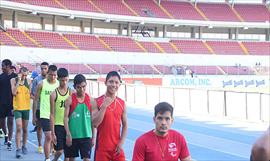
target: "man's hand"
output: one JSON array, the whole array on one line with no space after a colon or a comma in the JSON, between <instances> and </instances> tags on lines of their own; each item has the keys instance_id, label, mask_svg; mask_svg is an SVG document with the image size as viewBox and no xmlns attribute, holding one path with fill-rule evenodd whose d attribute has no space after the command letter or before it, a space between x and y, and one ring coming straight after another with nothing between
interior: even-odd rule
<instances>
[{"instance_id":1,"label":"man's hand","mask_svg":"<svg viewBox=\"0 0 270 161\"><path fill-rule=\"evenodd\" d=\"M122 149L122 144L120 143L118 143L115 150L115 154L117 157L120 153Z\"/></svg>"},{"instance_id":2,"label":"man's hand","mask_svg":"<svg viewBox=\"0 0 270 161\"><path fill-rule=\"evenodd\" d=\"M101 107L106 108L115 100L110 97L106 97L105 95L105 97L101 106Z\"/></svg>"},{"instance_id":3,"label":"man's hand","mask_svg":"<svg viewBox=\"0 0 270 161\"><path fill-rule=\"evenodd\" d=\"M72 138L71 134L67 134L66 139L66 143L69 148L72 144Z\"/></svg>"},{"instance_id":4,"label":"man's hand","mask_svg":"<svg viewBox=\"0 0 270 161\"><path fill-rule=\"evenodd\" d=\"M57 145L57 138L55 134L56 133L52 133L52 141L54 145Z\"/></svg>"},{"instance_id":5,"label":"man's hand","mask_svg":"<svg viewBox=\"0 0 270 161\"><path fill-rule=\"evenodd\" d=\"M91 141L91 147L94 147L95 145L95 140L96 142L95 138L92 138Z\"/></svg>"},{"instance_id":6,"label":"man's hand","mask_svg":"<svg viewBox=\"0 0 270 161\"><path fill-rule=\"evenodd\" d=\"M36 120L37 122L36 116L33 116L32 119L32 123L35 127L36 125Z\"/></svg>"}]
</instances>

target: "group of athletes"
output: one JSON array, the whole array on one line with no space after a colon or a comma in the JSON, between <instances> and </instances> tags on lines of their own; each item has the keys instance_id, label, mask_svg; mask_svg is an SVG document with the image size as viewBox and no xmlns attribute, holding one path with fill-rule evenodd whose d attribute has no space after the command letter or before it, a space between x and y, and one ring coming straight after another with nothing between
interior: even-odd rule
<instances>
[{"instance_id":1,"label":"group of athletes","mask_svg":"<svg viewBox=\"0 0 270 161\"><path fill-rule=\"evenodd\" d=\"M68 86L69 78L69 73L67 69L63 68L58 68L54 65L50 65L46 62L42 62L40 66L40 74L32 80L26 76L30 73L26 67L21 67L17 74L11 69L12 63L9 59L2 60L2 73L0 76L0 109L1 127L5 134L5 143L10 151L11 150L12 128L14 116L16 124L16 148L15 157L19 158L28 153L27 147L28 123L30 112L30 99L33 98L32 115L32 122L36 127L38 142L38 153L44 153L45 161L50 160L50 152L55 149L53 161L58 160L64 151L64 158L71 161L80 156L85 161L90 160L91 152L92 147L95 145L94 161L125 161L125 155L122 148L127 134L127 118L125 102L116 95L121 82L120 74L116 71L112 71L107 74L105 84L107 88L105 93L97 98L90 97L86 92L87 81L84 75L78 74L74 77L73 84L74 90ZM154 120L156 124L156 128L143 135L138 139L134 148L133 160L176 160L180 159L186 161L191 159L184 137L179 133L170 129L173 119L173 107L169 104L164 102L156 105ZM42 138L42 130L45 137L43 147L41 142ZM7 133L5 119L8 118L8 131ZM21 143L21 136L23 139Z\"/></svg>"},{"instance_id":2,"label":"group of athletes","mask_svg":"<svg viewBox=\"0 0 270 161\"><path fill-rule=\"evenodd\" d=\"M108 73L105 80L106 93L97 98L92 98L86 92L87 81L84 75L78 73L73 80L73 90L68 86L69 78L69 73L67 69L63 68L58 68L54 65L50 65L46 62L42 62L40 66L40 74L32 80L27 77L30 71L25 67L21 67L17 74L12 68L12 62L8 59L2 60L2 73L0 76L0 125L5 135L5 139L4 143L10 151L12 147L13 120L15 116L16 131L15 136L16 148L15 157L20 158L28 153L27 147L28 125L30 110L30 99L33 98L32 115L32 123L36 126L38 142L38 153L44 153L45 161L50 160L50 154L53 149L55 151L53 161L57 161L64 151L65 161L72 161L79 156L85 161L89 161L92 147L95 147L94 161L125 161L125 155L122 148L127 134L127 118L125 102L116 95L121 83L121 79L118 72L112 71ZM133 161L176 161L180 159L182 161L191 161L191 158L186 141L183 135L174 130L170 129L173 122L173 107L164 101L155 106L153 120L155 124L155 128L145 133L136 140L133 152ZM256 160L257 150L261 143L257 143L252 150L251 160ZM42 138L42 130L45 136L43 147L41 142ZM6 128L6 117L7 118L8 132ZM269 142L269 135L266 134L267 138Z\"/></svg>"}]
</instances>

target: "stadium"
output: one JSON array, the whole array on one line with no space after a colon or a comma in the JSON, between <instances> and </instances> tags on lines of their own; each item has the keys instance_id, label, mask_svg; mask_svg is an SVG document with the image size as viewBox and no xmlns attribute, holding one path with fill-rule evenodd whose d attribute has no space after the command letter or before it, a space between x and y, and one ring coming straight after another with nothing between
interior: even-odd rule
<instances>
[{"instance_id":1,"label":"stadium","mask_svg":"<svg viewBox=\"0 0 270 161\"><path fill-rule=\"evenodd\" d=\"M159 102L166 101L173 105L175 120L173 128L180 131L187 139L192 159L198 161L214 160L218 161L249 160L251 147L260 134L269 127L270 117L270 85L269 81L270 51L270 0L265 0L162 0L0 0L0 60L11 59L17 69L24 66L32 72L39 72L39 66L41 62L46 61L59 67L67 68L71 74L69 79L80 73L85 75L87 79L87 90L94 98L104 94L106 87L104 83L107 72L116 71L120 74L123 81L117 95L124 100L128 108L128 119L129 123L127 139L123 147L126 155L126 160L132 160L132 153L135 140L144 132L153 128L152 121L153 106ZM44 160L43 155L35 153L36 145L35 135L29 134L29 150L34 152L24 157L23 160ZM0 153L0 160L16 160L12 152L7 152L1 142Z\"/></svg>"}]
</instances>

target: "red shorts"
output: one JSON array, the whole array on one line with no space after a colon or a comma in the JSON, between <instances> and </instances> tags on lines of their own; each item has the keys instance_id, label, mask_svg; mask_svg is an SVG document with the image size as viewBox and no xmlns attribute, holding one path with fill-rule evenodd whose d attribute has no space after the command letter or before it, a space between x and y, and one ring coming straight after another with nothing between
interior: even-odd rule
<instances>
[{"instance_id":1,"label":"red shorts","mask_svg":"<svg viewBox=\"0 0 270 161\"><path fill-rule=\"evenodd\" d=\"M93 160L98 161L125 161L125 155L123 150L122 149L119 155L116 155L115 151L106 151L96 150L95 153L95 157L94 157L95 159Z\"/></svg>"}]
</instances>

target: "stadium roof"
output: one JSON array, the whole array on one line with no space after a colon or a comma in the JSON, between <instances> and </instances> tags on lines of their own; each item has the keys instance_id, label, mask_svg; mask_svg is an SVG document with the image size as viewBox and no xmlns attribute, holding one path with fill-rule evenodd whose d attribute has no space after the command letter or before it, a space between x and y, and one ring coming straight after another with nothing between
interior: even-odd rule
<instances>
[{"instance_id":1,"label":"stadium roof","mask_svg":"<svg viewBox=\"0 0 270 161\"><path fill-rule=\"evenodd\" d=\"M241 3L248 4L246 3L252 4L256 4L269 3L270 1L270 0L189 0L192 2L209 2L207 3L211 2L218 3L223 3L223 2L225 3L226 1L232 3ZM185 0L158 0L159 2L164 1L178 1L180 2Z\"/></svg>"}]
</instances>

